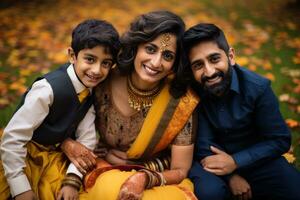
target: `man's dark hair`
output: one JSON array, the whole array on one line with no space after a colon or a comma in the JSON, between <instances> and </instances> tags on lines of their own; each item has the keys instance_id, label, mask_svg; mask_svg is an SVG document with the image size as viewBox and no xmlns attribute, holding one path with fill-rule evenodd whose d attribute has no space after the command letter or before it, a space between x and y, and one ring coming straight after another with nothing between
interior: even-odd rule
<instances>
[{"instance_id":1,"label":"man's dark hair","mask_svg":"<svg viewBox=\"0 0 300 200\"><path fill-rule=\"evenodd\" d=\"M200 23L192 27L185 32L184 37L184 47L186 51L187 55L190 52L191 48L192 48L198 44L198 43L206 41L212 41L216 43L220 49L221 49L228 55L229 50L229 46L226 38L223 31L220 28L213 24L204 23Z\"/></svg>"},{"instance_id":2,"label":"man's dark hair","mask_svg":"<svg viewBox=\"0 0 300 200\"><path fill-rule=\"evenodd\" d=\"M105 51L108 53L112 54L114 60L116 60L117 55L120 47L119 35L115 28L109 23L103 20L89 19L82 22L76 26L72 33L72 39L71 46L75 54L75 56L77 56L79 52L83 49L89 48L90 49L95 47L99 45L103 45L105 47Z\"/></svg>"}]
</instances>

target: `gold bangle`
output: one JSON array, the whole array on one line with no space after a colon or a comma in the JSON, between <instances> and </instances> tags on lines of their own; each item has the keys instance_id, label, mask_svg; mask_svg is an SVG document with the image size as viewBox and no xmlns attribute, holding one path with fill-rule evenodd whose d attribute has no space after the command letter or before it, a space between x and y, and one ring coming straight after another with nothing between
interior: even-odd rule
<instances>
[{"instance_id":1,"label":"gold bangle","mask_svg":"<svg viewBox=\"0 0 300 200\"><path fill-rule=\"evenodd\" d=\"M158 173L158 174L160 178L160 186L162 186L166 185L167 182L162 173Z\"/></svg>"},{"instance_id":2,"label":"gold bangle","mask_svg":"<svg viewBox=\"0 0 300 200\"><path fill-rule=\"evenodd\" d=\"M153 171L159 171L159 166L157 162L155 161L157 160L153 160L153 162L155 166L155 170Z\"/></svg>"},{"instance_id":3,"label":"gold bangle","mask_svg":"<svg viewBox=\"0 0 300 200\"><path fill-rule=\"evenodd\" d=\"M62 184L62 188L64 186L71 186L78 190L79 191L81 186L82 185L80 185L76 182L75 182L68 180L63 180Z\"/></svg>"},{"instance_id":4,"label":"gold bangle","mask_svg":"<svg viewBox=\"0 0 300 200\"><path fill-rule=\"evenodd\" d=\"M153 187L154 185L154 181L153 176L151 172L152 171L150 171L146 169L142 169L138 171L143 172L147 175L148 179L148 182L146 186L146 189L149 189Z\"/></svg>"},{"instance_id":5,"label":"gold bangle","mask_svg":"<svg viewBox=\"0 0 300 200\"><path fill-rule=\"evenodd\" d=\"M143 165L146 167L144 168L150 169L150 168L147 162L146 161Z\"/></svg>"},{"instance_id":6,"label":"gold bangle","mask_svg":"<svg viewBox=\"0 0 300 200\"><path fill-rule=\"evenodd\" d=\"M159 160L161 159L156 158L155 159L157 162L159 169L159 170L157 171L162 172L164 171L164 167L161 161Z\"/></svg>"},{"instance_id":7,"label":"gold bangle","mask_svg":"<svg viewBox=\"0 0 300 200\"><path fill-rule=\"evenodd\" d=\"M154 161L149 161L150 169L151 170L155 171L155 166L153 162Z\"/></svg>"},{"instance_id":8,"label":"gold bangle","mask_svg":"<svg viewBox=\"0 0 300 200\"><path fill-rule=\"evenodd\" d=\"M166 169L170 169L170 163L168 158L164 158L163 161L166 166L165 170Z\"/></svg>"}]
</instances>

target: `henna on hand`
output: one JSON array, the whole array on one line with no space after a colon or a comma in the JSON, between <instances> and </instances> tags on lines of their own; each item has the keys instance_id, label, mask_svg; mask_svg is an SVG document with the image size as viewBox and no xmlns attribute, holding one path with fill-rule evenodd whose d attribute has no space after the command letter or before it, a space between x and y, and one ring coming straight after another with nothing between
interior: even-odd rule
<instances>
[{"instance_id":1,"label":"henna on hand","mask_svg":"<svg viewBox=\"0 0 300 200\"><path fill-rule=\"evenodd\" d=\"M76 166L81 173L85 174L88 172L87 171L91 170L95 167L96 163L96 155L86 147L80 143L69 138L62 143L61 148L62 150L73 164Z\"/></svg>"},{"instance_id":2,"label":"henna on hand","mask_svg":"<svg viewBox=\"0 0 300 200\"><path fill-rule=\"evenodd\" d=\"M138 200L142 199L142 195L145 188L145 186L147 182L147 175L143 172L138 172L128 178L123 184L121 187L118 197L118 200Z\"/></svg>"}]
</instances>

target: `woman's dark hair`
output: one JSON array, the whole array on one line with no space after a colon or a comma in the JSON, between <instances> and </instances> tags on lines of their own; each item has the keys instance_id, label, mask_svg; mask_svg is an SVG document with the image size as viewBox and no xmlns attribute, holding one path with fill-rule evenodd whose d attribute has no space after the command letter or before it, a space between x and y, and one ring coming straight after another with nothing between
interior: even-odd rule
<instances>
[{"instance_id":1,"label":"woman's dark hair","mask_svg":"<svg viewBox=\"0 0 300 200\"><path fill-rule=\"evenodd\" d=\"M117 55L119 51L120 47L119 35L115 28L109 23L103 20L89 19L82 22L76 26L72 33L72 37L71 46L75 54L75 56L77 56L79 52L83 49L89 48L90 49L95 47L99 45L103 45L107 49L105 49L108 53L112 54L114 60L116 61Z\"/></svg>"},{"instance_id":2,"label":"woman's dark hair","mask_svg":"<svg viewBox=\"0 0 300 200\"><path fill-rule=\"evenodd\" d=\"M121 50L118 56L118 67L122 75L126 75L130 74L134 69L134 60L136 56L138 47L141 44L149 42L153 40L161 34L166 33L170 33L175 35L177 39L177 43L176 56L174 64L171 70L175 73L175 77L171 84L170 92L172 96L177 98L185 93L186 89L185 85L180 83L180 75L182 74L184 63L183 54L183 44L182 42L185 29L185 25L183 21L180 17L173 13L168 11L154 11L141 15L134 20L131 24L129 30L122 35L121 40Z\"/></svg>"}]
</instances>

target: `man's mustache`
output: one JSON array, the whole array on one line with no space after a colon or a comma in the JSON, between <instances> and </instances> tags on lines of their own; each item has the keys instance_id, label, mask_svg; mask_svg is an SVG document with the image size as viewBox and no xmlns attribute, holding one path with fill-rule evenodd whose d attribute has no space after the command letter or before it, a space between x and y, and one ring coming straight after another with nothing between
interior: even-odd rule
<instances>
[{"instance_id":1,"label":"man's mustache","mask_svg":"<svg viewBox=\"0 0 300 200\"><path fill-rule=\"evenodd\" d=\"M209 76L203 76L201 79L202 84L203 84L207 81L215 78L221 76L219 77L224 77L224 73L221 71L219 71L217 72L212 75L208 77Z\"/></svg>"}]
</instances>

